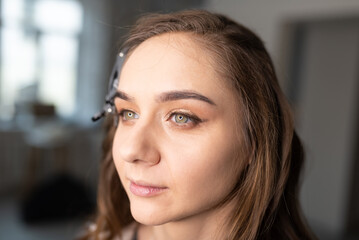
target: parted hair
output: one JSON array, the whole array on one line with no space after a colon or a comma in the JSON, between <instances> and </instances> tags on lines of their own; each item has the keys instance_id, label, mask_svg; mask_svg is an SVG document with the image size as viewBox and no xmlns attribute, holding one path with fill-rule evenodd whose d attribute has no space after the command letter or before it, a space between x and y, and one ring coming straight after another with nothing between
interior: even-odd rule
<instances>
[{"instance_id":1,"label":"parted hair","mask_svg":"<svg viewBox=\"0 0 359 240\"><path fill-rule=\"evenodd\" d=\"M167 33L186 33L202 48L211 56L213 68L234 91L238 99L238 110L237 115L241 122L239 128L244 140L243 146L245 150L248 163L238 175L238 183L224 201L234 201L236 206L227 224L229 231L222 239L234 240L275 239L315 239L303 218L298 201L300 174L304 159L303 148L294 128L292 113L289 105L279 86L275 71L270 57L259 37L247 28L222 15L200 10L189 10L175 13L145 15L138 20L130 31L122 47L130 52L149 38ZM115 236L120 236L123 229L134 221L129 210L129 201L120 181L114 165L111 148L115 129L110 118L106 124L106 136L103 143L103 158L101 163L100 176L98 188L98 207L95 220L97 229L88 230L83 239L111 239Z\"/></svg>"}]
</instances>

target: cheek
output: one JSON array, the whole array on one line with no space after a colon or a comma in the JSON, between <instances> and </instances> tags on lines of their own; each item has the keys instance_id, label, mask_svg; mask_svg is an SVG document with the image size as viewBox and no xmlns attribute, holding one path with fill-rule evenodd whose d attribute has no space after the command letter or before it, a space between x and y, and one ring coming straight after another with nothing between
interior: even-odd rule
<instances>
[{"instance_id":1,"label":"cheek","mask_svg":"<svg viewBox=\"0 0 359 240\"><path fill-rule=\"evenodd\" d=\"M112 156L117 172L121 179L121 176L123 176L123 162L125 162L121 160L119 156L120 156L119 152L120 140L118 135L116 131L113 141L112 150L111 155L112 153Z\"/></svg>"},{"instance_id":2,"label":"cheek","mask_svg":"<svg viewBox=\"0 0 359 240\"><path fill-rule=\"evenodd\" d=\"M193 196L197 196L198 201L213 199L224 198L232 189L236 183L238 177L239 167L238 167L240 159L237 158L236 150L233 143L223 140L228 139L219 134L215 137L206 137L199 139L194 139L185 143L173 150L174 153L182 152L169 158L168 164L175 182L176 191L180 193L183 201L194 201Z\"/></svg>"},{"instance_id":3,"label":"cheek","mask_svg":"<svg viewBox=\"0 0 359 240\"><path fill-rule=\"evenodd\" d=\"M118 144L118 138L115 136L118 134L115 134L113 141L112 148L111 152L112 156L113 159L115 164L117 164L118 160L117 157L118 159L118 146L117 148Z\"/></svg>"}]
</instances>

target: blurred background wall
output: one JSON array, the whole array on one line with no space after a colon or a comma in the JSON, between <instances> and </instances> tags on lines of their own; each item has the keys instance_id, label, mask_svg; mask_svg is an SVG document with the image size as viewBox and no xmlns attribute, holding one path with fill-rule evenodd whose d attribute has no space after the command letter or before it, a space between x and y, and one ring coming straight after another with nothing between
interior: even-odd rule
<instances>
[{"instance_id":1,"label":"blurred background wall","mask_svg":"<svg viewBox=\"0 0 359 240\"><path fill-rule=\"evenodd\" d=\"M101 157L102 124L90 122L91 115L101 108L106 91L107 80L120 43L129 27L138 16L147 12L165 12L193 8L201 8L225 14L249 27L262 38L273 59L281 85L294 109L297 130L305 146L307 157L301 193L301 203L309 223L321 239L359 239L359 177L356 173L359 169L359 97L358 71L359 61L359 0L305 0L299 1L277 0L197 0L173 1L157 0L151 1L99 0L1 0L0 33L0 233L0 239L71 239L85 221L83 217L33 224L24 218L24 209L32 192L42 186L60 179L64 182L64 176L86 189L86 196L95 201L99 161Z\"/></svg>"},{"instance_id":2,"label":"blurred background wall","mask_svg":"<svg viewBox=\"0 0 359 240\"><path fill-rule=\"evenodd\" d=\"M358 132L359 86L358 82L359 32L359 2L334 0L326 1L289 1L283 0L259 1L219 1L213 0L208 3L209 9L226 13L251 28L262 37L275 63L281 84L295 111L297 129L306 149L307 160L301 196L302 207L309 222L317 232L321 239L341 239L350 238L345 234L349 231L357 232L359 228L358 207L358 179L357 175L359 158L358 153Z\"/></svg>"}]
</instances>

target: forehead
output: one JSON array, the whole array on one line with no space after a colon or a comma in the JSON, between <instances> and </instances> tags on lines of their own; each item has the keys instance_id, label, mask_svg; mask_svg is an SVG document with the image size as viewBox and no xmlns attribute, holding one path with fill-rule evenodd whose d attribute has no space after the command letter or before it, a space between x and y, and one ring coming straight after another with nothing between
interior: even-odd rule
<instances>
[{"instance_id":1,"label":"forehead","mask_svg":"<svg viewBox=\"0 0 359 240\"><path fill-rule=\"evenodd\" d=\"M135 49L130 55L130 57L136 56L136 57L140 56L143 60L147 60L141 55L144 54L154 62L154 59L158 59L162 57L170 57L187 58L186 60L194 61L198 64L209 64L208 58L209 54L195 41L196 37L191 33L185 33L179 32L177 33L166 33L152 37L146 40L139 45ZM212 65L207 67L212 68ZM165 56L164 53L168 54Z\"/></svg>"},{"instance_id":2,"label":"forehead","mask_svg":"<svg viewBox=\"0 0 359 240\"><path fill-rule=\"evenodd\" d=\"M130 53L123 67L120 78L120 84L119 88L124 91L129 91L136 89L137 92L141 91L149 91L148 86L155 85L158 92L165 91L182 89L193 90L198 90L205 94L214 91L223 90L227 87L225 81L219 77L210 61L211 57L209 53L204 50L195 40L195 38L188 33L168 33L150 38L142 43Z\"/></svg>"}]
</instances>

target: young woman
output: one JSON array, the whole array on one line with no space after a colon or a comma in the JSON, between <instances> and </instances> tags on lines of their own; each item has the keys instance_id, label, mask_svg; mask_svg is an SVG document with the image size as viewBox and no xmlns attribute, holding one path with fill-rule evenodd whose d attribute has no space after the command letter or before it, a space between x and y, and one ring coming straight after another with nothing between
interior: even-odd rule
<instances>
[{"instance_id":1,"label":"young woman","mask_svg":"<svg viewBox=\"0 0 359 240\"><path fill-rule=\"evenodd\" d=\"M298 201L298 181L303 160L303 150L294 129L291 111L278 83L271 60L260 39L248 29L224 16L203 11L194 10L168 14L149 15L138 20L124 44L111 78L110 89L102 115L109 115L111 119L104 145L104 152L98 194L98 211L95 223L88 231L84 239L192 240L211 239L245 240L260 239L314 239L302 219Z\"/></svg>"}]
</instances>

